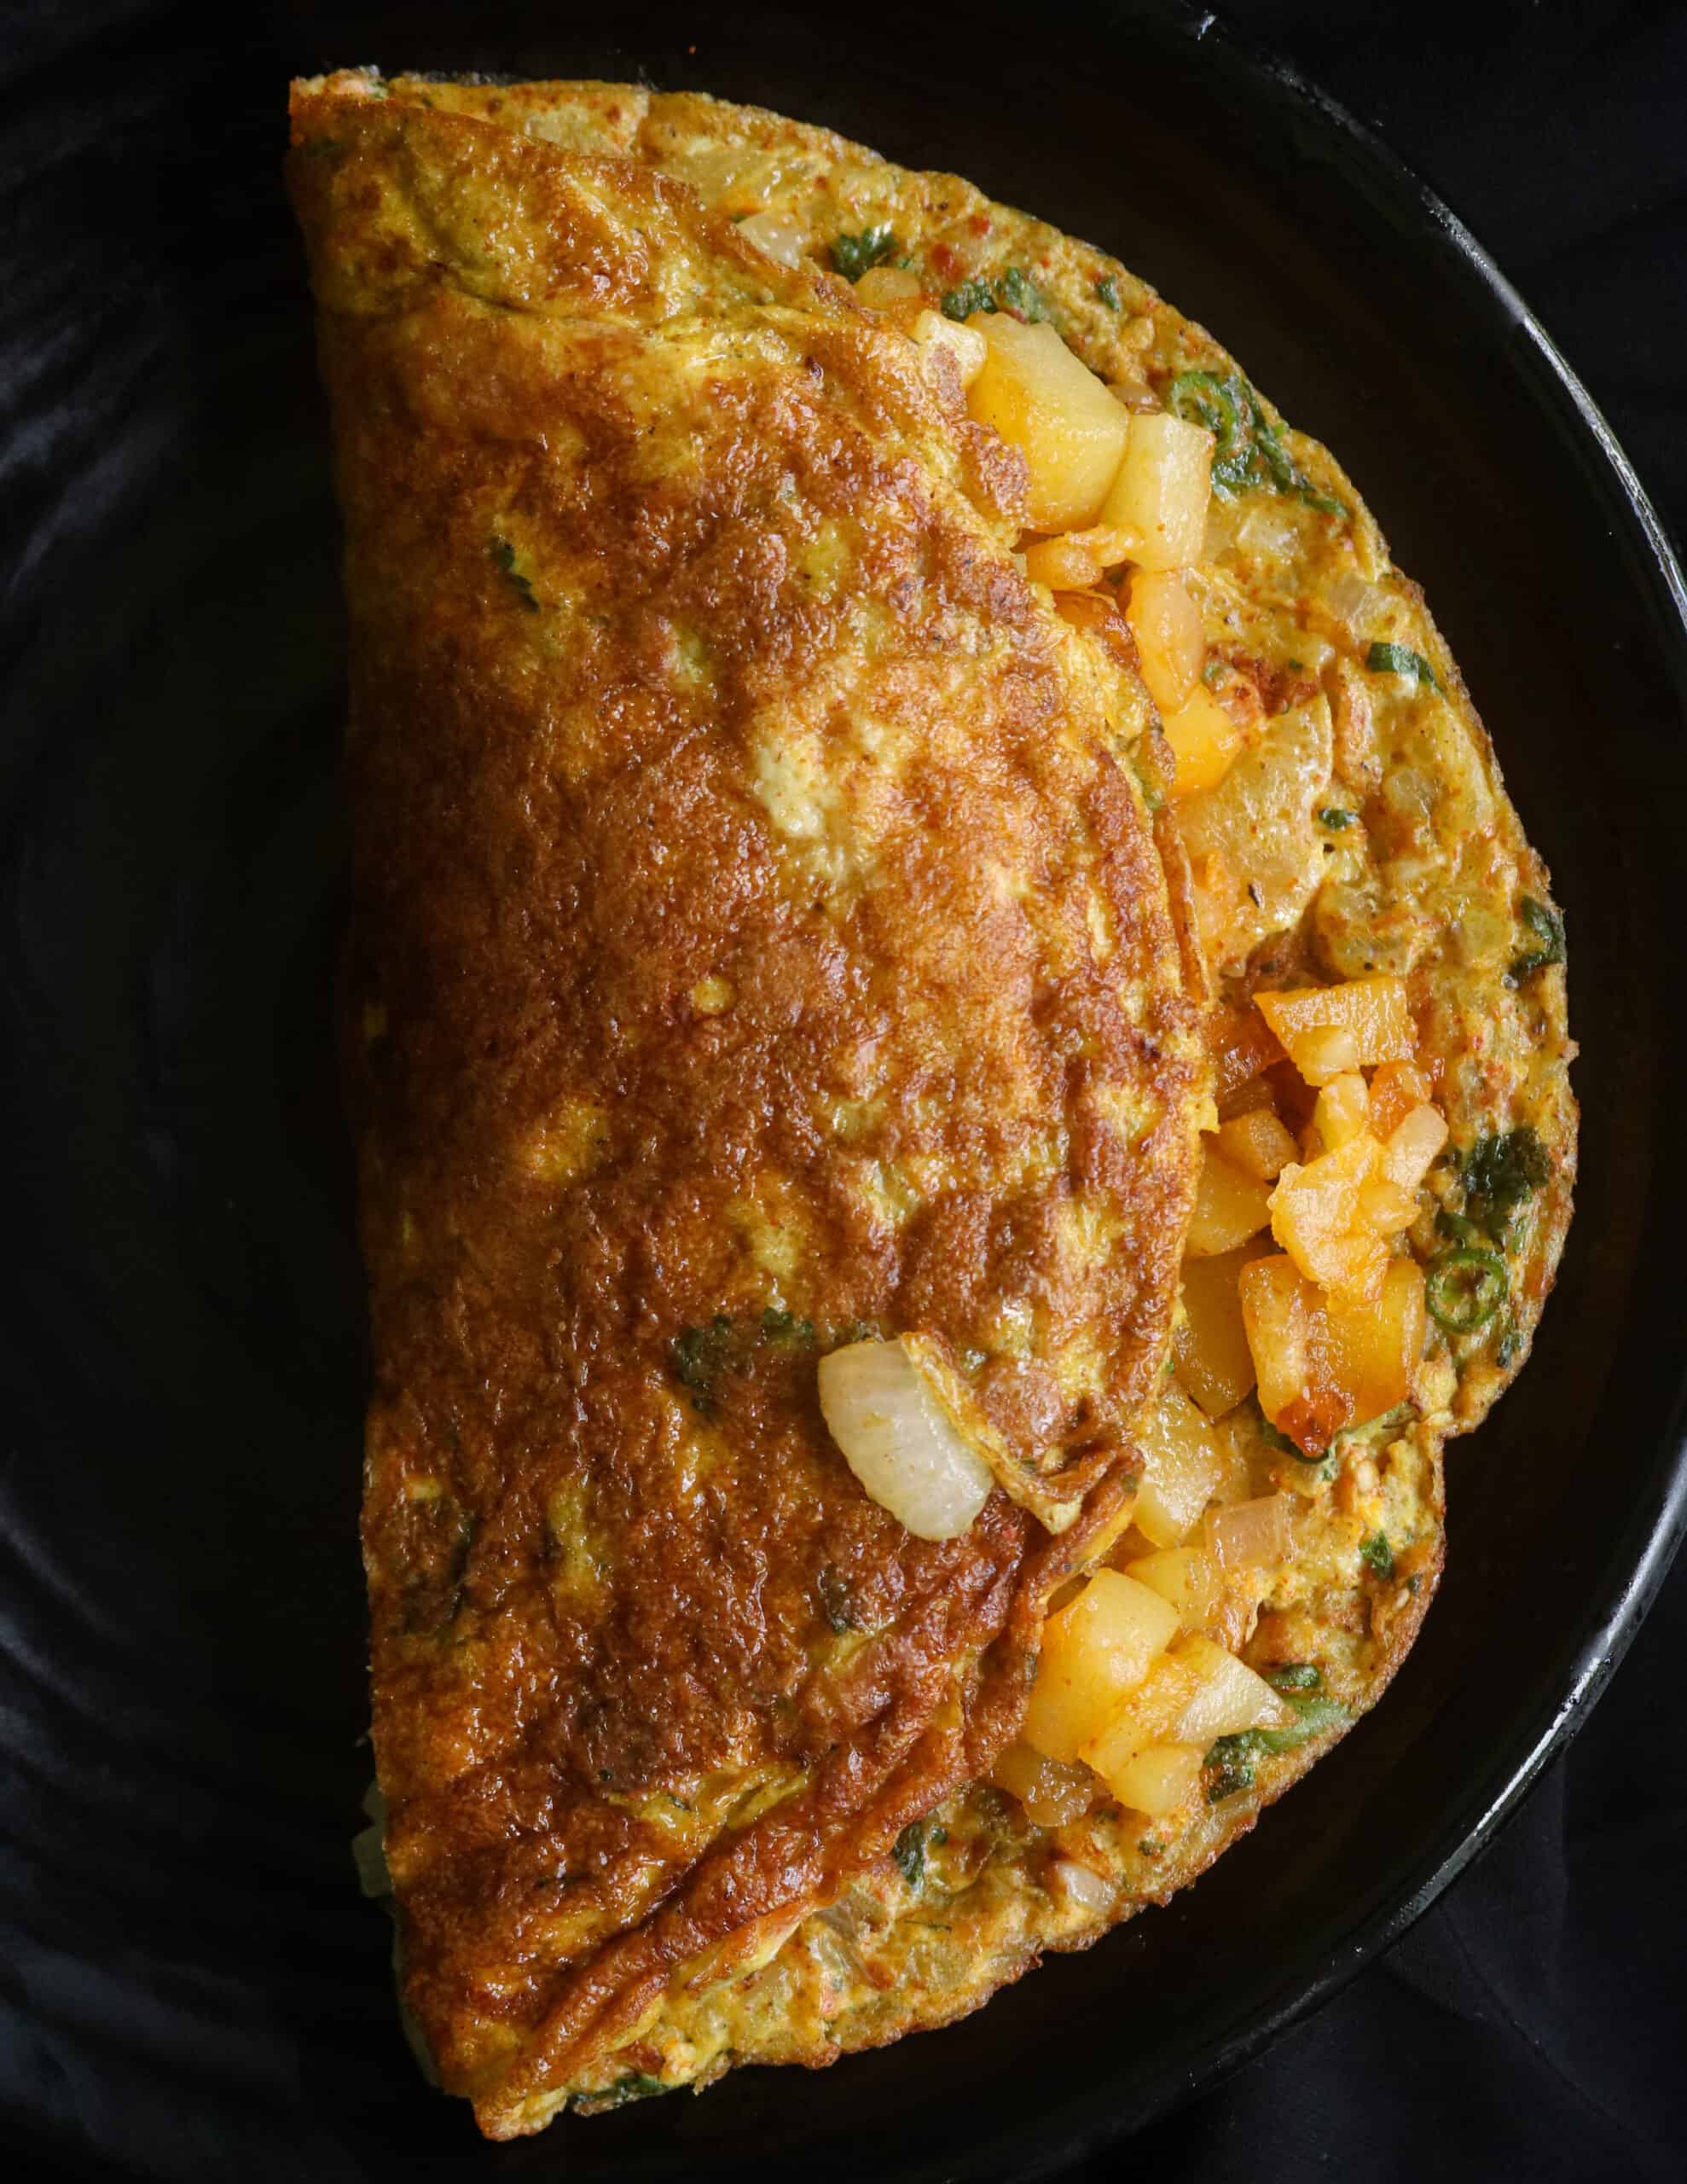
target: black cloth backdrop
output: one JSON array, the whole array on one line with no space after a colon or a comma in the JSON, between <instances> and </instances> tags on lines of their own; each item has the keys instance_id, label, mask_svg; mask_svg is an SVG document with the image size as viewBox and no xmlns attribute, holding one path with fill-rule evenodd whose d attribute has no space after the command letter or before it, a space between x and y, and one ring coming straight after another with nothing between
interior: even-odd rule
<instances>
[{"instance_id":1,"label":"black cloth backdrop","mask_svg":"<svg viewBox=\"0 0 1687 2184\"><path fill-rule=\"evenodd\" d=\"M1136 2169L1213 2184L1300 2184L1314 2178L1498 2180L1571 2184L1687 2177L1687 1748L1676 1677L1687 1647L1687 1562L1679 1564L1591 1722L1484 1856L1383 1960L1251 2066L1091 2167L1093 2179ZM1606 0L1410 9L1352 0L1337 8L1283 0L1232 0L1221 17L1300 69L1370 125L1464 219L1538 313L1614 426L1677 543L1687 541L1687 6Z\"/></svg>"},{"instance_id":2,"label":"black cloth backdrop","mask_svg":"<svg viewBox=\"0 0 1687 2184\"><path fill-rule=\"evenodd\" d=\"M1093 2179L1138 2170L1211 2183L1292 2184L1314 2177L1574 2180L1678 2179L1687 2174L1687 1757L1677 1675L1687 1647L1687 1565L1678 1569L1596 1715L1484 1856L1382 1961L1233 2077L1089 2164ZM1365 120L1459 212L1535 308L1609 417L1678 542L1687 536L1687 7L1607 0L1408 9L1350 0L1338 9L1280 0L1232 0L1219 11L1233 28L1283 55ZM23 61L67 34L62 11L38 1L9 9L7 45ZM1081 36L1081 6L1038 35ZM132 25L142 6L90 10Z\"/></svg>"}]
</instances>

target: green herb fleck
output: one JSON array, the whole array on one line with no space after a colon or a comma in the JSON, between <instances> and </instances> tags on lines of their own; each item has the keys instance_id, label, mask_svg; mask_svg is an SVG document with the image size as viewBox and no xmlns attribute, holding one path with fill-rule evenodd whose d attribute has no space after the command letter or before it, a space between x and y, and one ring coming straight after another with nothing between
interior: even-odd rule
<instances>
[{"instance_id":1,"label":"green herb fleck","mask_svg":"<svg viewBox=\"0 0 1687 2184\"><path fill-rule=\"evenodd\" d=\"M628 2075L601 2091L576 2095L577 2100L591 2102L601 2111L611 2111L639 2100L666 2094L677 2089L651 2076L635 2072Z\"/></svg>"},{"instance_id":2,"label":"green herb fleck","mask_svg":"<svg viewBox=\"0 0 1687 2184\"><path fill-rule=\"evenodd\" d=\"M528 612L539 612L539 603L534 594L530 580L517 569L515 549L507 539L495 535L490 542L490 551L495 565L511 584Z\"/></svg>"},{"instance_id":3,"label":"green herb fleck","mask_svg":"<svg viewBox=\"0 0 1687 2184\"><path fill-rule=\"evenodd\" d=\"M1209 688L1217 688L1226 681L1227 671L1226 662L1215 655L1207 661L1201 671L1201 680Z\"/></svg>"},{"instance_id":4,"label":"green herb fleck","mask_svg":"<svg viewBox=\"0 0 1687 2184\"><path fill-rule=\"evenodd\" d=\"M1255 1768L1245 1759L1220 1760L1215 1757L1222 1746L1244 1741L1241 1738L1219 1740L1207 1757L1208 1780L1206 1794L1209 1804L1217 1804L1254 1786L1255 1777Z\"/></svg>"},{"instance_id":5,"label":"green herb fleck","mask_svg":"<svg viewBox=\"0 0 1687 2184\"><path fill-rule=\"evenodd\" d=\"M1459 1335L1473 1333L1487 1325L1509 1294L1509 1278L1504 1260L1493 1252L1460 1246L1444 1251L1430 1262L1426 1272L1425 1302L1429 1314L1446 1332Z\"/></svg>"},{"instance_id":6,"label":"green herb fleck","mask_svg":"<svg viewBox=\"0 0 1687 2184\"><path fill-rule=\"evenodd\" d=\"M1357 814L1342 807L1327 806L1319 810L1316 816L1320 824L1332 830L1343 830L1355 823Z\"/></svg>"},{"instance_id":7,"label":"green herb fleck","mask_svg":"<svg viewBox=\"0 0 1687 2184\"><path fill-rule=\"evenodd\" d=\"M1321 491L1291 456L1252 386L1242 375L1197 370L1178 375L1168 392L1168 407L1180 418L1203 425L1215 436L1211 482L1222 498L1246 491L1271 491L1299 497L1306 505L1320 511L1345 517L1348 511L1339 500Z\"/></svg>"},{"instance_id":8,"label":"green herb fleck","mask_svg":"<svg viewBox=\"0 0 1687 2184\"><path fill-rule=\"evenodd\" d=\"M1094 293L1097 299L1110 310L1118 311L1122 308L1115 278L1110 274L1100 276L1094 284Z\"/></svg>"},{"instance_id":9,"label":"green herb fleck","mask_svg":"<svg viewBox=\"0 0 1687 2184\"><path fill-rule=\"evenodd\" d=\"M1523 1339L1522 1331L1512 1322L1508 1324L1497 1347L1496 1362L1501 1370L1508 1370L1516 1361L1522 1350Z\"/></svg>"},{"instance_id":10,"label":"green herb fleck","mask_svg":"<svg viewBox=\"0 0 1687 2184\"><path fill-rule=\"evenodd\" d=\"M1386 1581L1392 1581L1395 1574L1395 1564L1392 1549L1385 1533L1380 1531L1361 1542L1359 1551L1360 1558L1377 1577Z\"/></svg>"},{"instance_id":11,"label":"green herb fleck","mask_svg":"<svg viewBox=\"0 0 1687 2184\"><path fill-rule=\"evenodd\" d=\"M816 1339L816 1331L813 1321L807 1318L798 1319L791 1310L769 1306L763 1309L761 1321L761 1331L765 1339L775 1341L790 1341L801 1348L813 1347Z\"/></svg>"},{"instance_id":12,"label":"green herb fleck","mask_svg":"<svg viewBox=\"0 0 1687 2184\"><path fill-rule=\"evenodd\" d=\"M945 1830L930 1828L925 1821L913 1821L904 1827L895 1841L891 1856L909 1890L918 1892L924 1885L928 1842L935 1844L947 1840Z\"/></svg>"},{"instance_id":13,"label":"green herb fleck","mask_svg":"<svg viewBox=\"0 0 1687 2184\"><path fill-rule=\"evenodd\" d=\"M1520 918L1534 938L1535 945L1520 953L1512 961L1506 974L1508 983L1516 986L1541 968L1565 962L1565 937L1562 918L1551 907L1533 897L1524 897L1519 904Z\"/></svg>"},{"instance_id":14,"label":"green herb fleck","mask_svg":"<svg viewBox=\"0 0 1687 2184\"><path fill-rule=\"evenodd\" d=\"M946 292L941 299L941 309L951 320L964 321L978 312L1005 312L1029 322L1053 322L1054 314L1036 285L1022 269L1010 265L992 284L980 278L973 278Z\"/></svg>"},{"instance_id":15,"label":"green herb fleck","mask_svg":"<svg viewBox=\"0 0 1687 2184\"><path fill-rule=\"evenodd\" d=\"M716 1379L728 1362L732 1345L732 1322L726 1314L717 1314L707 1326L687 1326L670 1343L670 1361L675 1375L690 1393L693 1407L704 1418L713 1417L718 1407L715 1386Z\"/></svg>"},{"instance_id":16,"label":"green herb fleck","mask_svg":"<svg viewBox=\"0 0 1687 2184\"><path fill-rule=\"evenodd\" d=\"M1525 1126L1505 1133L1485 1136L1474 1144L1462 1163L1466 1213L1496 1242L1504 1242L1510 1223L1525 1200L1550 1180L1552 1164L1533 1127Z\"/></svg>"},{"instance_id":17,"label":"green herb fleck","mask_svg":"<svg viewBox=\"0 0 1687 2184\"><path fill-rule=\"evenodd\" d=\"M1319 1690L1322 1687L1321 1671L1315 1664L1300 1663L1282 1663L1266 1670L1267 1679L1279 1693Z\"/></svg>"},{"instance_id":18,"label":"green herb fleck","mask_svg":"<svg viewBox=\"0 0 1687 2184\"><path fill-rule=\"evenodd\" d=\"M867 228L856 235L841 235L834 238L831 246L832 262L836 270L852 282L857 282L866 271L886 260L900 247L896 235L888 224L880 224Z\"/></svg>"},{"instance_id":19,"label":"green herb fleck","mask_svg":"<svg viewBox=\"0 0 1687 2184\"><path fill-rule=\"evenodd\" d=\"M864 1320L854 1320L837 1326L830 1330L827 1345L828 1349L846 1347L862 1341L879 1339L880 1330L875 1322Z\"/></svg>"},{"instance_id":20,"label":"green herb fleck","mask_svg":"<svg viewBox=\"0 0 1687 2184\"><path fill-rule=\"evenodd\" d=\"M849 1583L833 1565L826 1565L818 1572L817 1589L825 1618L833 1634L843 1635L855 1628Z\"/></svg>"},{"instance_id":21,"label":"green herb fleck","mask_svg":"<svg viewBox=\"0 0 1687 2184\"><path fill-rule=\"evenodd\" d=\"M1430 663L1422 655L1412 648L1394 642L1373 642L1368 648L1365 663L1368 671L1373 673L1391 673L1411 677L1434 691L1441 688Z\"/></svg>"},{"instance_id":22,"label":"green herb fleck","mask_svg":"<svg viewBox=\"0 0 1687 2184\"><path fill-rule=\"evenodd\" d=\"M329 136L319 136L307 142L301 148L301 156L309 160L331 163L338 160L345 149L345 140Z\"/></svg>"}]
</instances>

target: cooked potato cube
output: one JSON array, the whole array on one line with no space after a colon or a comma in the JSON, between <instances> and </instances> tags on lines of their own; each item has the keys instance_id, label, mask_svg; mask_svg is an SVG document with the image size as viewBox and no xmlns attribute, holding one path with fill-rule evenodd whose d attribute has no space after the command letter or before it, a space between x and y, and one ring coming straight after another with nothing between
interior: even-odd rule
<instances>
[{"instance_id":1,"label":"cooked potato cube","mask_svg":"<svg viewBox=\"0 0 1687 2184\"><path fill-rule=\"evenodd\" d=\"M1131 531L1138 543L1132 557L1145 571L1170 571L1201 561L1209 498L1213 439L1205 429L1160 412L1131 413L1124 454L1103 504L1103 520Z\"/></svg>"},{"instance_id":2,"label":"cooked potato cube","mask_svg":"<svg viewBox=\"0 0 1687 2184\"><path fill-rule=\"evenodd\" d=\"M1024 1739L1049 1757L1069 1763L1101 1730L1144 1677L1177 1629L1176 1612L1162 1596L1121 1572L1104 1568L1092 1576L1078 1595L1049 1620L1023 1729Z\"/></svg>"},{"instance_id":3,"label":"cooked potato cube","mask_svg":"<svg viewBox=\"0 0 1687 2184\"><path fill-rule=\"evenodd\" d=\"M890 265L872 266L853 283L856 300L874 309L884 309L905 304L920 296L923 291L919 278L911 270Z\"/></svg>"},{"instance_id":4,"label":"cooked potato cube","mask_svg":"<svg viewBox=\"0 0 1687 2184\"><path fill-rule=\"evenodd\" d=\"M1385 1142L1397 1125L1412 1108L1429 1101L1432 1089L1427 1075L1412 1063L1386 1063L1376 1069L1369 1086L1370 1127L1378 1138Z\"/></svg>"},{"instance_id":5,"label":"cooked potato cube","mask_svg":"<svg viewBox=\"0 0 1687 2184\"><path fill-rule=\"evenodd\" d=\"M1319 1091L1313 1109L1313 1125L1326 1150L1333 1150L1367 1131L1368 1094L1364 1078L1356 1072L1345 1072L1329 1080Z\"/></svg>"},{"instance_id":6,"label":"cooked potato cube","mask_svg":"<svg viewBox=\"0 0 1687 2184\"><path fill-rule=\"evenodd\" d=\"M1111 1787L1116 1778L1140 1751L1155 1744L1171 1740L1174 1726L1198 1691L1203 1679L1197 1667L1177 1652L1162 1654L1137 1691L1114 1714L1083 1749L1082 1757Z\"/></svg>"},{"instance_id":7,"label":"cooked potato cube","mask_svg":"<svg viewBox=\"0 0 1687 2184\"><path fill-rule=\"evenodd\" d=\"M1244 1173L1218 1151L1211 1139L1204 1141L1203 1163L1194 1207L1185 1243L1186 1257L1197 1258L1227 1253L1259 1233L1270 1221L1272 1193L1266 1182Z\"/></svg>"},{"instance_id":8,"label":"cooked potato cube","mask_svg":"<svg viewBox=\"0 0 1687 2184\"><path fill-rule=\"evenodd\" d=\"M1386 1062L1411 1062L1415 1052L1415 1031L1402 979L1380 973L1325 987L1259 993L1255 997L1262 1014L1308 1083L1321 1086L1342 1072Z\"/></svg>"},{"instance_id":9,"label":"cooked potato cube","mask_svg":"<svg viewBox=\"0 0 1687 2184\"><path fill-rule=\"evenodd\" d=\"M1130 415L1046 323L1025 324L1005 313L977 313L966 323L984 335L989 353L968 392L969 412L1024 454L1029 471L1029 522L1034 530L1052 532L1079 529L1095 523L1125 450Z\"/></svg>"},{"instance_id":10,"label":"cooked potato cube","mask_svg":"<svg viewBox=\"0 0 1687 2184\"><path fill-rule=\"evenodd\" d=\"M1372 1302L1324 1294L1286 1257L1255 1260L1243 1268L1240 1286L1245 1325L1258 1375L1261 1407L1267 1419L1309 1455L1320 1455L1340 1430L1385 1412L1409 1397L1422 1350L1425 1313L1423 1275L1413 1259L1388 1260L1377 1296Z\"/></svg>"},{"instance_id":11,"label":"cooked potato cube","mask_svg":"<svg viewBox=\"0 0 1687 2184\"><path fill-rule=\"evenodd\" d=\"M1223 1454L1204 1414L1174 1380L1163 1385L1159 1395L1139 1419L1136 1432L1145 1464L1133 1519L1137 1527L1157 1548L1178 1546L1199 1519L1223 1470Z\"/></svg>"},{"instance_id":12,"label":"cooked potato cube","mask_svg":"<svg viewBox=\"0 0 1687 2184\"><path fill-rule=\"evenodd\" d=\"M1178 1380L1209 1419L1221 1418L1245 1397L1255 1383L1255 1371L1243 1319L1238 1276L1251 1250L1247 1246L1220 1256L1185 1260L1182 1270L1183 1316L1178 1324L1174 1339Z\"/></svg>"},{"instance_id":13,"label":"cooked potato cube","mask_svg":"<svg viewBox=\"0 0 1687 2184\"><path fill-rule=\"evenodd\" d=\"M970 388L983 370L989 349L984 336L974 328L948 319L939 311L926 309L917 314L913 325L913 338L928 351L942 346L952 356L963 390Z\"/></svg>"},{"instance_id":14,"label":"cooked potato cube","mask_svg":"<svg viewBox=\"0 0 1687 2184\"><path fill-rule=\"evenodd\" d=\"M1170 794L1179 801L1214 787L1223 779L1241 748L1242 735L1230 713L1204 688L1198 684L1183 705L1162 722L1163 732L1176 759L1176 776Z\"/></svg>"},{"instance_id":15,"label":"cooked potato cube","mask_svg":"<svg viewBox=\"0 0 1687 2184\"><path fill-rule=\"evenodd\" d=\"M1389 1135L1383 1152L1382 1168L1389 1181L1405 1191L1412 1192L1422 1182L1446 1141L1449 1126L1436 1107L1425 1103L1411 1109Z\"/></svg>"},{"instance_id":16,"label":"cooked potato cube","mask_svg":"<svg viewBox=\"0 0 1687 2184\"><path fill-rule=\"evenodd\" d=\"M1162 717L1175 714L1192 694L1200 677L1206 648L1201 613L1178 572L1139 570L1131 581L1126 616L1136 642L1142 678Z\"/></svg>"},{"instance_id":17,"label":"cooked potato cube","mask_svg":"<svg viewBox=\"0 0 1687 2184\"><path fill-rule=\"evenodd\" d=\"M1261 1182L1274 1180L1297 1156L1295 1139L1271 1107L1267 1106L1249 1110L1220 1124L1212 1140L1217 1151L1246 1175Z\"/></svg>"},{"instance_id":18,"label":"cooked potato cube","mask_svg":"<svg viewBox=\"0 0 1687 2184\"><path fill-rule=\"evenodd\" d=\"M1046 584L1054 591L1086 592L1099 583L1104 571L1126 560L1128 542L1123 534L1102 526L1035 541L1026 549L1024 573L1032 581Z\"/></svg>"},{"instance_id":19,"label":"cooked potato cube","mask_svg":"<svg viewBox=\"0 0 1687 2184\"><path fill-rule=\"evenodd\" d=\"M1151 1745L1113 1769L1107 1785L1122 1805L1151 1818L1162 1817L1186 1804L1198 1788L1203 1762L1203 1747L1191 1744Z\"/></svg>"},{"instance_id":20,"label":"cooked potato cube","mask_svg":"<svg viewBox=\"0 0 1687 2184\"><path fill-rule=\"evenodd\" d=\"M1181 1546L1134 1558L1128 1566L1127 1573L1166 1598L1177 1612L1180 1621L1187 1628L1197 1628L1217 1612L1223 1596L1223 1576L1211 1557L1199 1548Z\"/></svg>"},{"instance_id":21,"label":"cooked potato cube","mask_svg":"<svg viewBox=\"0 0 1687 2184\"><path fill-rule=\"evenodd\" d=\"M1387 1260L1382 1244L1360 1222L1360 1195L1364 1186L1379 1173L1380 1148L1367 1132L1301 1165L1286 1167L1269 1198L1272 1235L1307 1277L1324 1288L1368 1298L1377 1295Z\"/></svg>"}]
</instances>

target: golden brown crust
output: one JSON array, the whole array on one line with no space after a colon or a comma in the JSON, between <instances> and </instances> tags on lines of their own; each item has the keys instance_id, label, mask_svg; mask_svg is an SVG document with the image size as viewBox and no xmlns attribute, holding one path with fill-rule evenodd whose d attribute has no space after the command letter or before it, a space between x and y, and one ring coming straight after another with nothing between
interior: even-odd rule
<instances>
[{"instance_id":1,"label":"golden brown crust","mask_svg":"<svg viewBox=\"0 0 1687 2184\"><path fill-rule=\"evenodd\" d=\"M990 1420L1047 1483L1101 1481L1062 1556L1081 1551L1164 1350L1192 1178L1200 1047L1146 818L1073 636L1012 568L1019 465L966 421L958 394L821 277L776 269L649 169L556 150L469 119L333 88L297 93L289 180L310 250L336 431L354 637L350 769L357 843L346 1043L376 1350L363 1527L372 1605L375 1734L410 1999L442 2071L496 2135L532 2126L533 2105L621 2039L673 1966L768 1916L824 1901L1012 1734L1057 1555L1001 1494L960 1540L915 1541L861 1493L825 1434L814 1395L814 1350L855 1321L932 1332L967 1366ZM821 1597L847 1599L849 1635L828 1643Z\"/></svg>"}]
</instances>

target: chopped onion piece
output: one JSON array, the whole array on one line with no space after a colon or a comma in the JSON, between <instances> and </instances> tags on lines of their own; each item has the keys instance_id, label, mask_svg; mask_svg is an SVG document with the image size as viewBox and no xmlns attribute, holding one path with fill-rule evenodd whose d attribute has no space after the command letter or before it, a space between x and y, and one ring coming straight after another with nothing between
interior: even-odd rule
<instances>
[{"instance_id":1,"label":"chopped onion piece","mask_svg":"<svg viewBox=\"0 0 1687 2184\"><path fill-rule=\"evenodd\" d=\"M1084 1909L1104 1912L1110 1908L1115 1896L1112 1885L1089 1868L1070 1859L1059 1859L1050 1867L1050 1879L1059 1890Z\"/></svg>"},{"instance_id":2,"label":"chopped onion piece","mask_svg":"<svg viewBox=\"0 0 1687 2184\"><path fill-rule=\"evenodd\" d=\"M1225 1570L1268 1566L1282 1561L1290 1551L1293 1542L1294 1496L1279 1493L1213 1508L1207 1514L1207 1542L1209 1550Z\"/></svg>"},{"instance_id":3,"label":"chopped onion piece","mask_svg":"<svg viewBox=\"0 0 1687 2184\"><path fill-rule=\"evenodd\" d=\"M1113 1769L1108 1785L1122 1804L1150 1818L1160 1818L1186 1803L1198 1787L1203 1763L1203 1745L1191 1742L1172 1742L1151 1745Z\"/></svg>"},{"instance_id":4,"label":"chopped onion piece","mask_svg":"<svg viewBox=\"0 0 1687 2184\"><path fill-rule=\"evenodd\" d=\"M1056 1827L1080 1818L1096 1800L1099 1787L1093 1772L1082 1764L1052 1760L1023 1739L1006 1748L991 1769L991 1780L1017 1798L1035 1826Z\"/></svg>"},{"instance_id":5,"label":"chopped onion piece","mask_svg":"<svg viewBox=\"0 0 1687 2184\"><path fill-rule=\"evenodd\" d=\"M966 1443L901 1338L888 1342L869 1339L829 1353L818 1367L819 1399L826 1422L852 1472L870 1496L918 1536L933 1540L956 1536L966 1531L984 1505L994 1483L992 1472Z\"/></svg>"},{"instance_id":6,"label":"chopped onion piece","mask_svg":"<svg viewBox=\"0 0 1687 2184\"><path fill-rule=\"evenodd\" d=\"M764 254L787 266L795 267L804 262L806 232L803 224L791 214L774 211L760 211L737 223L738 233Z\"/></svg>"}]
</instances>

